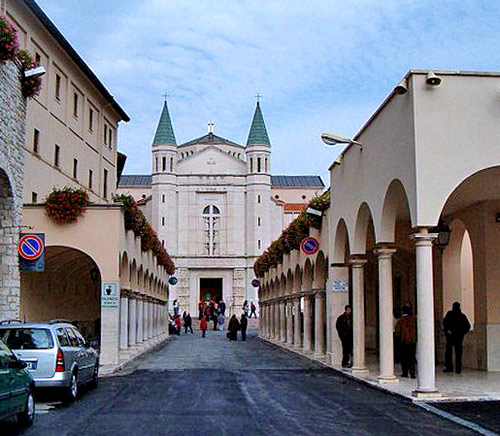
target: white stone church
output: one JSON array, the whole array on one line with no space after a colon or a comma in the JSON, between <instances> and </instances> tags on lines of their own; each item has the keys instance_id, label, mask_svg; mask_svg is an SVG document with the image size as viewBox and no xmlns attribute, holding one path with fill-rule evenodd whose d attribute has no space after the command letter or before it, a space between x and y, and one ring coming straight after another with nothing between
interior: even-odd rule
<instances>
[{"instance_id":1,"label":"white stone church","mask_svg":"<svg viewBox=\"0 0 500 436\"><path fill-rule=\"evenodd\" d=\"M152 146L152 175L125 175L121 177L118 193L129 193L136 198L175 262L178 283L170 288L169 300L179 299L181 309L196 314L199 300L207 298L223 299L232 312L246 300L257 302L257 289L252 286L254 261L281 232L284 227L303 210L310 199L324 190L324 184L319 176L271 176L271 145L258 101L245 146L213 134L213 123L209 124L209 133L178 146L168 108L165 101Z\"/></svg>"}]
</instances>

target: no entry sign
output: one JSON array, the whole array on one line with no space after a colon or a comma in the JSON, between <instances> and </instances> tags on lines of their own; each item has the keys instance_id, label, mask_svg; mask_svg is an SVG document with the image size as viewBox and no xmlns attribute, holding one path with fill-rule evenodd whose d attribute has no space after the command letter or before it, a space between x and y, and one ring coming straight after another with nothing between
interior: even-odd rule
<instances>
[{"instance_id":1,"label":"no entry sign","mask_svg":"<svg viewBox=\"0 0 500 436\"><path fill-rule=\"evenodd\" d=\"M251 285L256 288L260 286L260 281L258 279L254 279L251 281Z\"/></svg>"},{"instance_id":2,"label":"no entry sign","mask_svg":"<svg viewBox=\"0 0 500 436\"><path fill-rule=\"evenodd\" d=\"M33 261L39 258L43 254L44 250L44 243L42 239L39 235L35 234L23 234L18 243L17 249L20 256L24 259L29 261Z\"/></svg>"},{"instance_id":3,"label":"no entry sign","mask_svg":"<svg viewBox=\"0 0 500 436\"><path fill-rule=\"evenodd\" d=\"M301 249L304 254L309 255L313 255L317 253L319 249L319 242L316 238L312 237L308 237L304 239L303 240L301 244Z\"/></svg>"}]
</instances>

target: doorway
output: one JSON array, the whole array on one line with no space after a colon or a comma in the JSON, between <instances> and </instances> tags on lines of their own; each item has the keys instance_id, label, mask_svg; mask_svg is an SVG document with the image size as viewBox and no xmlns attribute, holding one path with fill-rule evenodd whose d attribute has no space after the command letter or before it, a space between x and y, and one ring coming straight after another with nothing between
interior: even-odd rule
<instances>
[{"instance_id":1,"label":"doorway","mask_svg":"<svg viewBox=\"0 0 500 436\"><path fill-rule=\"evenodd\" d=\"M208 301L213 299L217 302L221 301L223 296L223 278L200 278L200 301Z\"/></svg>"}]
</instances>

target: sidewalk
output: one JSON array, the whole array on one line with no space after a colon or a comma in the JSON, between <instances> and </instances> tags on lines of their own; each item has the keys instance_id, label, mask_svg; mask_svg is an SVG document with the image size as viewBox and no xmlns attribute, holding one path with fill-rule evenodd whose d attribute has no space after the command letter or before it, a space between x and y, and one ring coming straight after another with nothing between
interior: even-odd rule
<instances>
[{"instance_id":1,"label":"sidewalk","mask_svg":"<svg viewBox=\"0 0 500 436\"><path fill-rule=\"evenodd\" d=\"M367 354L366 359L368 373L362 374L353 373L348 369L343 368L339 365L331 365L326 363L326 358L316 358L311 354L304 353L287 344L265 338L261 339L321 363L342 373L351 378L364 382L374 387L406 398L414 402L424 402L428 403L457 401L500 401L500 372L490 372L474 370L465 368L460 375L453 373L443 373L441 364L436 366L436 385L441 396L429 398L417 398L411 394L416 388L417 384L415 379L407 378L399 378L398 383L384 384L378 382L378 357L374 354ZM400 374L400 366L396 364L396 375Z\"/></svg>"}]
</instances>

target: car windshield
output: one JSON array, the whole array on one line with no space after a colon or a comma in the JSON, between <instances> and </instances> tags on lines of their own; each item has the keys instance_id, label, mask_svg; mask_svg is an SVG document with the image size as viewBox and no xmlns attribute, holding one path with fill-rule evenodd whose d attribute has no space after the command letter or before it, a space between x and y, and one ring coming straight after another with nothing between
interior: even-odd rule
<instances>
[{"instance_id":1,"label":"car windshield","mask_svg":"<svg viewBox=\"0 0 500 436\"><path fill-rule=\"evenodd\" d=\"M0 337L7 345L9 347L14 350L26 350L49 349L53 348L54 344L49 330L40 328L8 328L4 329L0 329Z\"/></svg>"}]
</instances>

